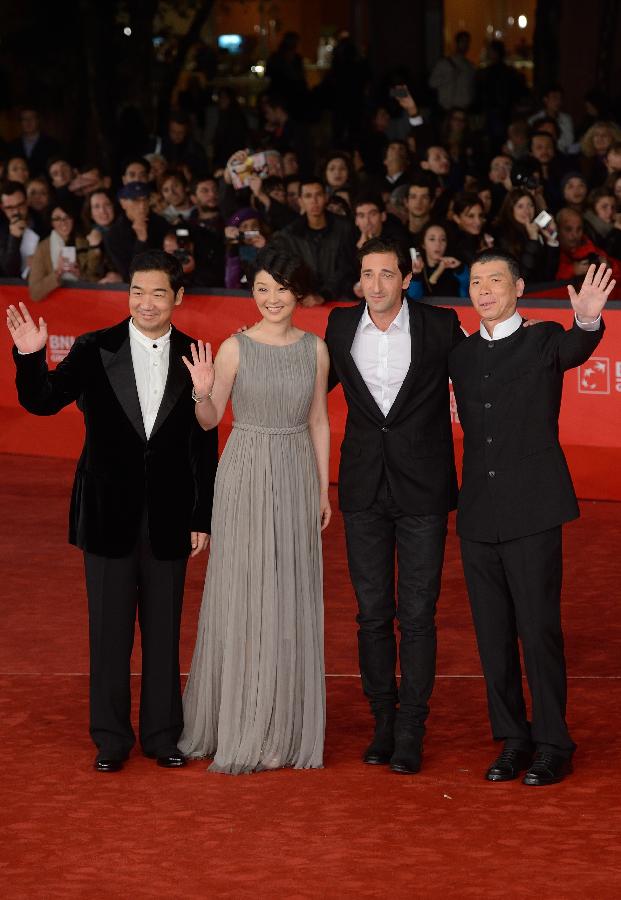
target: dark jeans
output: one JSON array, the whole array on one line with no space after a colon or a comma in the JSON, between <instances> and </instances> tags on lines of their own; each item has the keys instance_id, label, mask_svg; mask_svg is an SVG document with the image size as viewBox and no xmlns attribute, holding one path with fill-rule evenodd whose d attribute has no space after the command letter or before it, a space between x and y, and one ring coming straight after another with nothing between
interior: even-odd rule
<instances>
[{"instance_id":1,"label":"dark jeans","mask_svg":"<svg viewBox=\"0 0 621 900\"><path fill-rule=\"evenodd\" d=\"M344 512L344 518L349 568L358 603L358 632L359 658L363 689L375 715L399 705L399 719L423 728L429 711L429 702L435 678L436 646L435 610L439 591L447 527L447 515L416 516L404 514L391 495L385 479L371 508L355 512ZM400 630L399 656L402 681L397 691L396 672L397 645L394 627L395 616ZM395 598L395 550L398 564L397 593Z\"/></svg>"},{"instance_id":2,"label":"dark jeans","mask_svg":"<svg viewBox=\"0 0 621 900\"><path fill-rule=\"evenodd\" d=\"M527 749L534 743L542 749L550 748L569 756L575 748L565 721L567 686L560 608L562 577L562 530L560 526L543 532L511 541L488 543L461 540L462 558L480 655L487 688L489 715L494 738L505 740L510 747ZM532 699L532 724L527 721L518 639L522 642L526 672Z\"/></svg>"},{"instance_id":3,"label":"dark jeans","mask_svg":"<svg viewBox=\"0 0 621 900\"><path fill-rule=\"evenodd\" d=\"M152 554L145 515L135 548L130 555L118 559L104 557L85 552L84 557L89 613L90 653L90 733L102 756L125 757L136 741L131 723L130 661L134 639L136 611L140 622L142 650L142 674L139 725L141 746L146 753L158 755L175 747L183 726L179 663L179 633L187 558L158 561Z\"/></svg>"}]
</instances>

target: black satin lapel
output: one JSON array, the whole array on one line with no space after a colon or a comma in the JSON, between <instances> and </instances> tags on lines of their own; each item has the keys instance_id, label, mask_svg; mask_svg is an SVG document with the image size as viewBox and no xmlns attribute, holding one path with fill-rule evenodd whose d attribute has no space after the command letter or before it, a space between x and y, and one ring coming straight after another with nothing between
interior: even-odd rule
<instances>
[{"instance_id":1,"label":"black satin lapel","mask_svg":"<svg viewBox=\"0 0 621 900\"><path fill-rule=\"evenodd\" d=\"M421 361L424 336L424 325L423 316L418 313L414 301L408 301L408 306L410 318L411 360L406 376L386 418L387 423L393 422L409 394Z\"/></svg>"},{"instance_id":2,"label":"black satin lapel","mask_svg":"<svg viewBox=\"0 0 621 900\"><path fill-rule=\"evenodd\" d=\"M142 440L146 442L146 436L134 373L129 336L128 335L116 352L100 347L100 355L108 378L114 392L125 413Z\"/></svg>"},{"instance_id":3,"label":"black satin lapel","mask_svg":"<svg viewBox=\"0 0 621 900\"><path fill-rule=\"evenodd\" d=\"M188 372L181 358L182 351L177 342L171 339L168 373L163 397L151 432L150 439L154 436L174 407L184 390L188 389L189 379Z\"/></svg>"}]
</instances>

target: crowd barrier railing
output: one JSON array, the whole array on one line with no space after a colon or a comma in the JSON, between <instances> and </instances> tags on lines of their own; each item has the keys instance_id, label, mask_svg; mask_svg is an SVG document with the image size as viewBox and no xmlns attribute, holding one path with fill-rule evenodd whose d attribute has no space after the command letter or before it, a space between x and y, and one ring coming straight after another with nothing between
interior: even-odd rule
<instances>
[{"instance_id":1,"label":"crowd barrier railing","mask_svg":"<svg viewBox=\"0 0 621 900\"><path fill-rule=\"evenodd\" d=\"M621 301L611 301L605 312L606 332L593 357L584 365L567 373L560 420L560 436L580 497L621 501ZM112 325L128 314L126 286L83 285L58 289L42 302L31 303L22 282L0 280L0 295L5 305L22 300L28 304L34 316L44 316L49 328L48 359L52 368L64 357L79 334ZM29 415L18 404L15 388L10 334L3 328L0 339L0 413L3 419L0 434L0 452L77 458L83 439L82 417L74 404L53 417L40 418ZM218 289L209 293L190 291L175 314L175 325L187 333L210 341L215 348L242 325L256 322L258 315L251 296ZM529 296L521 300L520 310L528 318L557 321L569 328L573 318L569 300ZM330 475L333 482L337 478L339 450L344 431L346 408L341 389L337 388L329 397L332 440ZM311 309L300 308L296 314L296 325L322 336L332 304ZM436 299L432 302L456 309L465 330L470 333L478 329L478 319L468 300ZM451 391L451 410L458 463L461 459L462 439L455 402ZM231 422L229 409L221 426L221 447L229 432Z\"/></svg>"}]
</instances>

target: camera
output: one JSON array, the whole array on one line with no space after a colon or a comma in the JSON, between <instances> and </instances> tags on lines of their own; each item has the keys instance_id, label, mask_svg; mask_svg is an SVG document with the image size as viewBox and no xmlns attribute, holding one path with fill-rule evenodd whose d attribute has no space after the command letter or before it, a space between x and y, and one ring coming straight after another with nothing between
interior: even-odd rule
<instances>
[{"instance_id":1,"label":"camera","mask_svg":"<svg viewBox=\"0 0 621 900\"><path fill-rule=\"evenodd\" d=\"M178 246L180 250L185 250L187 246L189 239L190 234L187 228L178 227L175 231Z\"/></svg>"},{"instance_id":2,"label":"camera","mask_svg":"<svg viewBox=\"0 0 621 900\"><path fill-rule=\"evenodd\" d=\"M175 249L172 254L182 265L186 265L190 261L191 257L190 253L185 249L179 248L181 249Z\"/></svg>"},{"instance_id":3,"label":"camera","mask_svg":"<svg viewBox=\"0 0 621 900\"><path fill-rule=\"evenodd\" d=\"M396 99L404 99L408 97L409 92L407 87L401 85L390 88L390 96Z\"/></svg>"},{"instance_id":4,"label":"camera","mask_svg":"<svg viewBox=\"0 0 621 900\"><path fill-rule=\"evenodd\" d=\"M244 231L240 230L239 233L238 239L240 243L250 243L251 240L256 238L260 236L260 231L256 230L250 230Z\"/></svg>"},{"instance_id":5,"label":"camera","mask_svg":"<svg viewBox=\"0 0 621 900\"><path fill-rule=\"evenodd\" d=\"M532 175L527 172L519 171L511 174L511 179L515 186L523 187L529 190L535 190L538 185L538 181Z\"/></svg>"}]
</instances>

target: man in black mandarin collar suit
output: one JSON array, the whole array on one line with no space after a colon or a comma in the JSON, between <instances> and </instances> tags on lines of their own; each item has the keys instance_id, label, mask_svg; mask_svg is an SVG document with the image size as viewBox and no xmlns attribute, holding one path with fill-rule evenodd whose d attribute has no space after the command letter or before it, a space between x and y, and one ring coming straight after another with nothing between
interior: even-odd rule
<instances>
[{"instance_id":1,"label":"man in black mandarin collar suit","mask_svg":"<svg viewBox=\"0 0 621 900\"><path fill-rule=\"evenodd\" d=\"M375 737L362 758L372 764L389 763L395 772L414 773L420 769L423 735L434 681L436 649L435 610L440 584L448 512L456 506L457 489L448 394L448 354L464 337L455 312L402 299L412 273L397 244L376 237L361 247L361 286L366 300L355 307L333 309L325 335L331 358L330 388L341 382L348 408L339 475L339 499L344 518L350 574L358 602L359 657L363 688L376 721ZM397 690L395 616L401 633L399 651L401 682ZM398 558L397 598L395 594L395 551Z\"/></svg>"},{"instance_id":2,"label":"man in black mandarin collar suit","mask_svg":"<svg viewBox=\"0 0 621 900\"><path fill-rule=\"evenodd\" d=\"M562 524L578 517L579 511L567 464L558 439L558 424L564 372L585 362L595 350L605 328L599 314L614 286L609 268L591 266L579 294L568 288L575 315L573 327L566 332L558 323L546 322L527 329L515 307L525 287L516 260L506 253L489 250L478 255L470 272L470 298L481 319L481 328L453 351L448 362L464 436L463 474L457 516L463 564L487 690L489 714L494 738L505 742L503 751L486 772L489 781L510 781L526 768L525 785L546 785L560 781L570 770L574 745L565 722L566 676L560 609L562 570ZM532 723L527 721L523 691L518 636L521 641L532 702Z\"/></svg>"},{"instance_id":3,"label":"man in black mandarin collar suit","mask_svg":"<svg viewBox=\"0 0 621 900\"><path fill-rule=\"evenodd\" d=\"M41 318L37 327L23 303L7 310L7 323L15 344L16 380L20 404L35 415L52 415L75 400L84 415L86 434L75 477L70 508L69 541L84 551L90 634L90 733L99 751L94 766L99 771L119 771L135 741L130 718L130 665L136 610L140 621L142 649L140 740L144 752L165 767L177 767L185 763L176 745L183 726L178 649L186 560L208 546L217 452L217 431L205 432L196 423L191 382L181 356L188 355L192 339L171 326L172 313L183 299L181 263L169 254L156 250L137 255L132 264L129 305L132 317L110 328L79 336L65 360L51 373L46 364L47 325Z\"/></svg>"}]
</instances>

